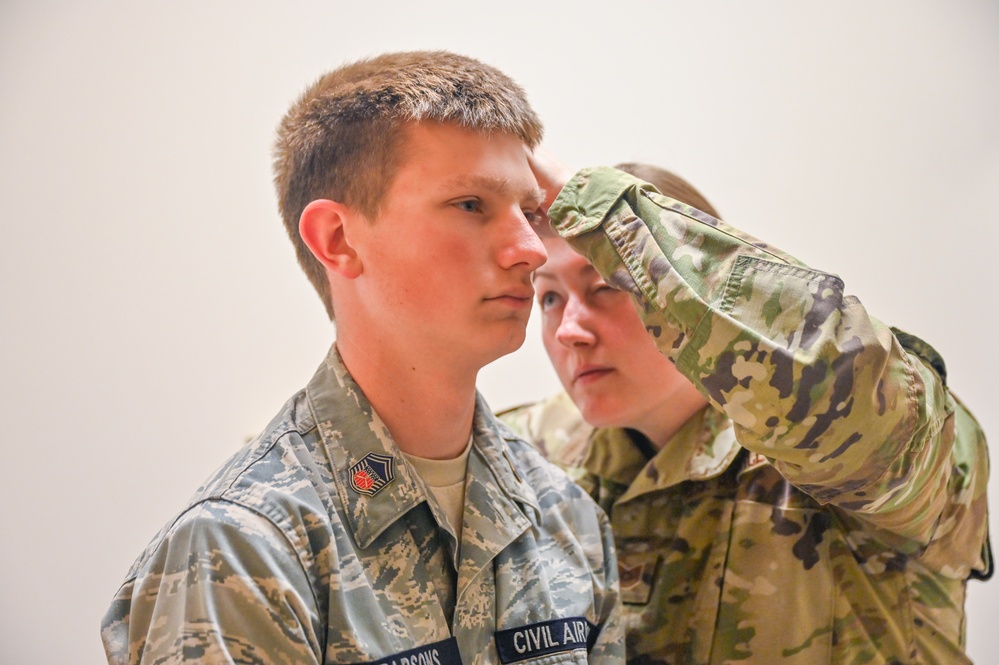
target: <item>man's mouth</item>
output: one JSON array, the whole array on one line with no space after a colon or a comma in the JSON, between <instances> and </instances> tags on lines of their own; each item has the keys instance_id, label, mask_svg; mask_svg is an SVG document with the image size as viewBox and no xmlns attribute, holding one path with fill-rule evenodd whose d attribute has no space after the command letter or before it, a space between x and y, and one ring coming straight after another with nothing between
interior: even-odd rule
<instances>
[{"instance_id":1,"label":"man's mouth","mask_svg":"<svg viewBox=\"0 0 999 665\"><path fill-rule=\"evenodd\" d=\"M576 370L573 377L573 382L579 384L587 384L598 380L606 376L614 370L610 367L595 365L583 365Z\"/></svg>"},{"instance_id":2,"label":"man's mouth","mask_svg":"<svg viewBox=\"0 0 999 665\"><path fill-rule=\"evenodd\" d=\"M520 289L514 289L496 296L486 298L485 301L496 302L512 307L529 307L533 304L534 292L533 288L522 288Z\"/></svg>"}]
</instances>

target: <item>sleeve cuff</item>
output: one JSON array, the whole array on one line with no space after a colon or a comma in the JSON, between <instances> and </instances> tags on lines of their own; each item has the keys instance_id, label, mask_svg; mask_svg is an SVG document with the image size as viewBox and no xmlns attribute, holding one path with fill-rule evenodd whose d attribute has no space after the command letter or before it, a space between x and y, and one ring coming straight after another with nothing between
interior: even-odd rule
<instances>
[{"instance_id":1,"label":"sleeve cuff","mask_svg":"<svg viewBox=\"0 0 999 665\"><path fill-rule=\"evenodd\" d=\"M553 228L561 236L568 239L593 230L600 225L624 193L642 182L631 175L610 167L584 168L574 175L562 189L551 206L549 213Z\"/></svg>"}]
</instances>

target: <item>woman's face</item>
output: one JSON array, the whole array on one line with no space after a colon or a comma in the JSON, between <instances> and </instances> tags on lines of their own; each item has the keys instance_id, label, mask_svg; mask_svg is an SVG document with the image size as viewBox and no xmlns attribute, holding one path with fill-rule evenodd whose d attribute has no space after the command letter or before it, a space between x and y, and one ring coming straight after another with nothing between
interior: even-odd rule
<instances>
[{"instance_id":1,"label":"woman's face","mask_svg":"<svg viewBox=\"0 0 999 665\"><path fill-rule=\"evenodd\" d=\"M657 349L639 317L629 294L609 286L589 263L560 238L545 238L544 243L549 256L548 261L533 274L536 296L541 309L543 341L548 354L564 387L589 424L599 427L628 427L644 432L655 431L657 422L673 397L682 392L693 391L693 387Z\"/></svg>"}]
</instances>

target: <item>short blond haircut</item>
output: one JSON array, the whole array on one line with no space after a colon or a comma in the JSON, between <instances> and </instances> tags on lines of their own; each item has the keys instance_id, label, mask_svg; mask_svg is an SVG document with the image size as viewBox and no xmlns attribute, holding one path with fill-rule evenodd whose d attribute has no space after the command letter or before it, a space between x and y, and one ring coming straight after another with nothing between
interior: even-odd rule
<instances>
[{"instance_id":1,"label":"short blond haircut","mask_svg":"<svg viewBox=\"0 0 999 665\"><path fill-rule=\"evenodd\" d=\"M377 218L381 201L404 157L404 124L425 121L449 123L485 132L499 131L515 135L532 149L542 140L543 127L521 88L501 71L468 57L441 51L391 53L349 64L325 74L305 90L281 121L274 150L274 177L280 211L300 265L325 304L330 320L335 319L326 271L300 237L298 229L302 211L312 200L331 199L352 207L372 220Z\"/></svg>"}]
</instances>

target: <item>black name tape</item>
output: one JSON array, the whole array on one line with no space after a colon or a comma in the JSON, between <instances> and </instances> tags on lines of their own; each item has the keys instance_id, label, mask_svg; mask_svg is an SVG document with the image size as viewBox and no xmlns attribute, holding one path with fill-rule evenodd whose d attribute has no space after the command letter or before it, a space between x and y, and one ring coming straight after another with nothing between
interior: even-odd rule
<instances>
[{"instance_id":1,"label":"black name tape","mask_svg":"<svg viewBox=\"0 0 999 665\"><path fill-rule=\"evenodd\" d=\"M398 653L364 665L463 665L455 637L444 640Z\"/></svg>"},{"instance_id":2,"label":"black name tape","mask_svg":"<svg viewBox=\"0 0 999 665\"><path fill-rule=\"evenodd\" d=\"M551 654L582 648L590 649L598 631L583 617L570 617L531 624L516 628L495 632L496 647L502 663L507 664Z\"/></svg>"}]
</instances>

